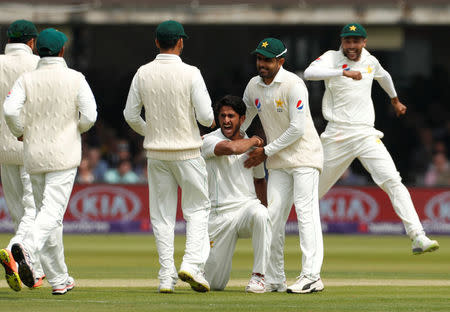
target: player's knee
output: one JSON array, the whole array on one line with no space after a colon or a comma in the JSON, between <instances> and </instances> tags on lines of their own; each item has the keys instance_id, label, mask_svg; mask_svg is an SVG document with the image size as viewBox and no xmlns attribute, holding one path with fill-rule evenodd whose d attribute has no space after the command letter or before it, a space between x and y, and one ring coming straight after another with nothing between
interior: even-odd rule
<instances>
[{"instance_id":1,"label":"player's knee","mask_svg":"<svg viewBox=\"0 0 450 312\"><path fill-rule=\"evenodd\" d=\"M253 219L255 223L264 224L262 223L267 223L269 220L269 216L268 209L264 207L260 207L262 208L256 209L254 210L253 215Z\"/></svg>"}]
</instances>

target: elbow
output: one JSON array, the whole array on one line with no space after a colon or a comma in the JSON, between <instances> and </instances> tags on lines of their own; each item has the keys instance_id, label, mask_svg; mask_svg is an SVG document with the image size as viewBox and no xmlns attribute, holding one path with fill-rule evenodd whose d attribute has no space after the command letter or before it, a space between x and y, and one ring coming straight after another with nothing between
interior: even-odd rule
<instances>
[{"instance_id":1,"label":"elbow","mask_svg":"<svg viewBox=\"0 0 450 312\"><path fill-rule=\"evenodd\" d=\"M214 119L214 117L213 115L210 115L206 116L206 118L198 118L198 122L203 126L207 127L211 127L213 123Z\"/></svg>"},{"instance_id":2,"label":"elbow","mask_svg":"<svg viewBox=\"0 0 450 312\"><path fill-rule=\"evenodd\" d=\"M312 73L312 71L310 67L308 67L304 72L303 74L305 79L308 80L312 80L314 77Z\"/></svg>"}]
</instances>

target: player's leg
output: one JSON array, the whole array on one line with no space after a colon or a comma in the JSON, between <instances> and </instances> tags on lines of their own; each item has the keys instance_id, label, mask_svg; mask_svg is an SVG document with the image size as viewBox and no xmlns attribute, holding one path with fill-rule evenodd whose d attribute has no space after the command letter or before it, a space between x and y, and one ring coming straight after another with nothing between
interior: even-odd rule
<instances>
[{"instance_id":1,"label":"player's leg","mask_svg":"<svg viewBox=\"0 0 450 312\"><path fill-rule=\"evenodd\" d=\"M232 266L232 260L237 240L237 234L234 221L233 223L233 214L228 214L215 217L210 217L208 228L210 239L210 251L209 256L205 265L205 274L206 278L209 283L212 290L223 290L226 286L229 280Z\"/></svg>"},{"instance_id":2,"label":"player's leg","mask_svg":"<svg viewBox=\"0 0 450 312\"><path fill-rule=\"evenodd\" d=\"M324 286L320 278L320 273L323 260L323 242L322 233L319 210L318 186L319 174L319 170L315 168L305 167L293 168L294 186L294 201L298 222L300 241L300 248L302 252L302 269L299 277L296 283L288 287L287 291L293 293L309 293L323 290Z\"/></svg>"},{"instance_id":3,"label":"player's leg","mask_svg":"<svg viewBox=\"0 0 450 312\"><path fill-rule=\"evenodd\" d=\"M204 276L204 266L208 257L210 250L208 231L208 220L210 209L210 202L208 194L208 187L206 166L203 158L199 157L192 159L173 162L173 171L176 179L182 190L182 206L184 219L186 220L186 247L179 273L179 277L183 280L189 283L194 290L202 292L209 290L209 285Z\"/></svg>"},{"instance_id":4,"label":"player's leg","mask_svg":"<svg viewBox=\"0 0 450 312\"><path fill-rule=\"evenodd\" d=\"M65 261L63 241L63 219L69 200L72 190L77 170L75 167L71 169L52 172L41 175L31 175L31 179L33 186L33 193L43 194L37 196L36 205L42 202L37 216L35 222L34 235L36 247L41 259L42 265L48 281L53 289L53 294L63 294L70 290L74 287L74 281L69 275Z\"/></svg>"},{"instance_id":5,"label":"player's leg","mask_svg":"<svg viewBox=\"0 0 450 312\"><path fill-rule=\"evenodd\" d=\"M388 195L395 211L402 221L404 225L406 232L412 240L419 238L425 245L421 246L417 246L418 250L412 252L419 253L436 250L439 246L436 241L429 240L425 235L423 228L413 204L411 197L408 190L403 184L399 173L396 168L391 156L382 142L377 136L372 136L366 138L360 142L358 150L358 158L366 169L371 175L376 184L380 186ZM415 248L413 243L413 249Z\"/></svg>"},{"instance_id":6,"label":"player's leg","mask_svg":"<svg viewBox=\"0 0 450 312\"><path fill-rule=\"evenodd\" d=\"M172 292L175 284L178 278L176 268L174 262L174 233L176 217L177 201L177 192L178 186L166 162L149 158L148 161L148 178L149 196L150 216L154 235L158 252L160 267L158 276L160 283L159 290L162 292Z\"/></svg>"},{"instance_id":7,"label":"player's leg","mask_svg":"<svg viewBox=\"0 0 450 312\"><path fill-rule=\"evenodd\" d=\"M272 237L270 247L270 254L269 261L267 265L265 278L267 291L286 291L286 278L284 270L284 253L285 231L285 227L293 202L293 177L284 170L279 170L269 169L268 189L268 209L269 215L272 225Z\"/></svg>"},{"instance_id":8,"label":"player's leg","mask_svg":"<svg viewBox=\"0 0 450 312\"><path fill-rule=\"evenodd\" d=\"M237 219L238 238L251 237L254 254L254 258L252 276L246 288L246 292L263 293L265 290L265 273L267 264L269 260L270 250L269 250L271 239L271 226L268 209L255 200L242 209L240 214Z\"/></svg>"},{"instance_id":9,"label":"player's leg","mask_svg":"<svg viewBox=\"0 0 450 312\"><path fill-rule=\"evenodd\" d=\"M337 181L339 179L355 158L351 144L348 140L339 140L339 137L326 136L322 135L321 140L323 148L324 158L324 162L323 169L320 175L318 193L319 198L322 198Z\"/></svg>"}]
</instances>

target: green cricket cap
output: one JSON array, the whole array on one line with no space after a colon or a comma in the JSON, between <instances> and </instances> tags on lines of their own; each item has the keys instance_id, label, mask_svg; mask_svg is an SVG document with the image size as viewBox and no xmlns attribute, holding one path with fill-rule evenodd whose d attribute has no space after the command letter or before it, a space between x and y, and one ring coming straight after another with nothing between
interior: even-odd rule
<instances>
[{"instance_id":1,"label":"green cricket cap","mask_svg":"<svg viewBox=\"0 0 450 312\"><path fill-rule=\"evenodd\" d=\"M287 49L281 40L274 38L265 38L259 43L257 47L252 53L253 54L260 54L264 56L269 58L280 57L286 53Z\"/></svg>"},{"instance_id":2,"label":"green cricket cap","mask_svg":"<svg viewBox=\"0 0 450 312\"><path fill-rule=\"evenodd\" d=\"M57 30L53 28L47 28L40 33L37 39L36 44L37 51L40 56L53 56L57 54L61 50L68 39L64 33Z\"/></svg>"},{"instance_id":3,"label":"green cricket cap","mask_svg":"<svg viewBox=\"0 0 450 312\"><path fill-rule=\"evenodd\" d=\"M183 27L179 22L171 20L170 20L160 23L157 27L156 32L156 36L157 40L161 41L165 41L170 40L182 38L188 39L189 38L186 34Z\"/></svg>"},{"instance_id":4,"label":"green cricket cap","mask_svg":"<svg viewBox=\"0 0 450 312\"><path fill-rule=\"evenodd\" d=\"M28 37L33 38L37 37L38 33L36 28L34 24L32 22L25 20L21 19L23 20L17 20L10 24L10 25L7 30L7 37L10 38L15 38L20 39L24 37Z\"/></svg>"},{"instance_id":5,"label":"green cricket cap","mask_svg":"<svg viewBox=\"0 0 450 312\"><path fill-rule=\"evenodd\" d=\"M341 32L340 37L344 37L353 36L366 38L367 37L367 33L364 27L358 23L349 23L342 28Z\"/></svg>"}]
</instances>

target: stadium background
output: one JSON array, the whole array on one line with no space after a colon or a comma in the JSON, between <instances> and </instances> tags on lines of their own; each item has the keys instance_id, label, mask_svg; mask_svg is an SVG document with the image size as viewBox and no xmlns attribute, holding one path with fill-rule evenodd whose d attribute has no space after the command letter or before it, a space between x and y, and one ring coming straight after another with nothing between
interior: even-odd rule
<instances>
[{"instance_id":1,"label":"stadium background","mask_svg":"<svg viewBox=\"0 0 450 312\"><path fill-rule=\"evenodd\" d=\"M213 101L226 94L241 95L249 78L255 75L255 62L250 53L262 38L272 36L282 39L288 47L286 68L299 74L321 53L339 46L339 32L343 24L354 21L364 24L369 34L368 47L392 75L400 98L409 108L406 117L397 119L383 90L375 82L372 94L376 109L376 127L385 133L384 141L410 191L427 232L432 233L450 234L450 171L448 163L450 144L449 82L450 60L448 56L450 27L450 2L442 0L361 1L339 0L318 0L176 1L113 0L91 1L46 0L42 1L0 1L0 47L6 44L6 28L15 19L24 18L35 22L39 30L54 26L69 35L69 47L66 57L69 66L84 73L93 90L98 106L99 117L95 127L84 136L84 158L65 220L65 231L72 232L145 232L151 230L148 219L148 193L145 183L145 156L142 150L142 139L125 124L122 113L131 80L138 67L154 58L157 53L154 43L154 33L157 23L167 19L175 19L183 23L189 36L182 56L184 61L200 68ZM386 195L376 188L359 163L355 162L339 183L344 186L336 187L321 202L322 221L326 232L349 233L403 233L403 228L394 213ZM320 111L323 84L307 82L312 112L317 130L322 133L325 124ZM11 231L12 227L3 198L0 193L0 231ZM286 231L296 232L296 217L293 211ZM179 213L178 232L185 229ZM261 133L257 123L250 131ZM128 179L120 179L126 173Z\"/></svg>"}]
</instances>

